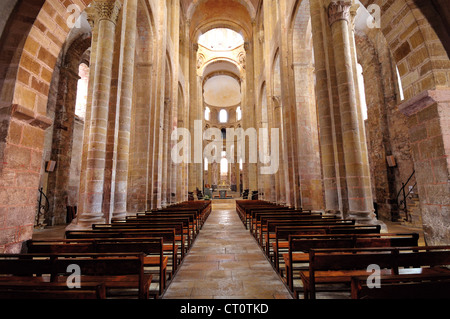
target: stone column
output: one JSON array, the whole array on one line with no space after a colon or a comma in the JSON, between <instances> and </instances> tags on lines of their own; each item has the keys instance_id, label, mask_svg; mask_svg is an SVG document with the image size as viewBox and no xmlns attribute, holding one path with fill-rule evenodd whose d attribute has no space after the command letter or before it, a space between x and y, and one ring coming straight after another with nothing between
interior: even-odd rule
<instances>
[{"instance_id":1,"label":"stone column","mask_svg":"<svg viewBox=\"0 0 450 319\"><path fill-rule=\"evenodd\" d=\"M135 51L137 26L136 22L137 12L137 0L125 0L123 15L121 53L119 74L118 103L117 105L118 115L116 119L116 125L115 144L117 146L115 165L114 201L112 219L123 219L127 211L127 198L129 157L130 147L131 107L132 109L133 85L135 62Z\"/></svg>"},{"instance_id":2,"label":"stone column","mask_svg":"<svg viewBox=\"0 0 450 319\"><path fill-rule=\"evenodd\" d=\"M353 74L349 27L350 11L351 3L343 1L332 1L328 8L328 15L332 36L339 97L341 125L343 140L347 187L348 192L349 218L355 219L361 223L371 223L374 219L373 208L371 202L371 194L370 179L365 173L363 162L363 153L361 147L360 125L358 116L356 96Z\"/></svg>"},{"instance_id":3,"label":"stone column","mask_svg":"<svg viewBox=\"0 0 450 319\"><path fill-rule=\"evenodd\" d=\"M75 120L76 90L79 77L71 68L65 67L60 68L60 75L56 106L55 118L54 122L51 159L57 162L55 171L49 173L47 185L50 210L53 214L55 224L65 224L66 212L70 174L70 169L72 154L73 135ZM46 222L52 225L51 221Z\"/></svg>"},{"instance_id":4,"label":"stone column","mask_svg":"<svg viewBox=\"0 0 450 319\"><path fill-rule=\"evenodd\" d=\"M85 11L87 15L87 20L91 27L92 37L89 70L89 82L86 103L86 109L84 122L84 129L82 151L80 175L78 209L78 217L84 212L86 179L87 156L88 152L90 126L91 118L92 105L93 87L93 83L95 75L95 68L97 60L98 32L98 23L96 23L97 17L96 11L93 6L85 8ZM78 221L77 217L68 228L75 227Z\"/></svg>"},{"instance_id":5,"label":"stone column","mask_svg":"<svg viewBox=\"0 0 450 319\"><path fill-rule=\"evenodd\" d=\"M119 1L105 0L99 0L92 3L94 9L96 9L98 29L98 38L95 68L95 73L93 81L90 85L93 89L91 112L91 116L88 145L86 168L86 177L84 189L84 204L78 220L78 227L87 227L92 224L105 221L102 207L104 184L106 142L109 104L112 70L115 36L115 28L121 5Z\"/></svg>"}]
</instances>

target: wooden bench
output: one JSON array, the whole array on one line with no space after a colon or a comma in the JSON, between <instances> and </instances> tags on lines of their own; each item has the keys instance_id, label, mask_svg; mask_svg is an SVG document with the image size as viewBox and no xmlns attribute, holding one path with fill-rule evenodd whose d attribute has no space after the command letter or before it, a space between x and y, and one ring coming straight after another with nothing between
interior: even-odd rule
<instances>
[{"instance_id":1,"label":"wooden bench","mask_svg":"<svg viewBox=\"0 0 450 319\"><path fill-rule=\"evenodd\" d=\"M80 268L81 282L87 282L100 284L104 284L109 295L114 290L131 290L137 293L139 299L149 299L149 291L153 275L144 273L144 254L140 253L96 253L87 254L68 253L54 254L51 253L47 254L4 254L0 255L0 282L15 284L19 282L26 282L30 284L45 282L57 282L66 283L69 277L73 273L68 272L69 265L76 265Z\"/></svg>"},{"instance_id":2,"label":"wooden bench","mask_svg":"<svg viewBox=\"0 0 450 319\"><path fill-rule=\"evenodd\" d=\"M379 247L409 247L418 246L419 235L416 233L385 233L383 234L352 234L332 235L328 234L320 235L289 235L288 244L288 252L283 254L283 258L286 272L286 280L290 289L296 298L298 290L294 286L294 278L293 274L294 270L298 270L295 265L298 264L303 268L308 267L309 255L308 253L310 249L316 249L323 248L327 249L336 248L356 248Z\"/></svg>"},{"instance_id":3,"label":"wooden bench","mask_svg":"<svg viewBox=\"0 0 450 319\"><path fill-rule=\"evenodd\" d=\"M263 220L265 226L261 229L261 233L259 236L259 240L260 244L268 254L270 257L270 247L272 242L278 238L276 233L277 228L286 227L294 227L327 226L347 226L351 227L355 226L355 221L351 220L319 218L311 219L302 217L298 217L284 220L277 219L273 219L269 217L269 218ZM288 238L287 236L282 238L287 242Z\"/></svg>"},{"instance_id":4,"label":"wooden bench","mask_svg":"<svg viewBox=\"0 0 450 319\"><path fill-rule=\"evenodd\" d=\"M266 239L266 245L268 250L272 245L273 259L278 271L280 269L279 265L280 259L280 250L284 250L287 251L289 245L288 240L290 235L304 235L308 234L312 235L317 234L379 234L382 228L378 225L374 226L370 225L325 225L311 225L307 226L299 225L289 225L289 226L274 224L275 232L271 237L268 232ZM271 226L269 230L273 230Z\"/></svg>"},{"instance_id":5,"label":"wooden bench","mask_svg":"<svg viewBox=\"0 0 450 319\"><path fill-rule=\"evenodd\" d=\"M137 213L136 216L128 216L127 219L136 219L143 216L147 216L165 218L171 219L172 218L189 218L191 225L193 229L193 234L197 235L202 226L202 221L199 215L198 211L185 210L187 211L160 211L140 213Z\"/></svg>"},{"instance_id":6,"label":"wooden bench","mask_svg":"<svg viewBox=\"0 0 450 319\"><path fill-rule=\"evenodd\" d=\"M323 215L319 214L312 214L311 212L295 211L286 211L282 210L280 211L252 211L249 224L250 226L250 231L256 239L258 238L261 229L265 227L264 221L270 218L271 219L280 219L278 220L293 218L316 219L321 219Z\"/></svg>"},{"instance_id":7,"label":"wooden bench","mask_svg":"<svg viewBox=\"0 0 450 319\"><path fill-rule=\"evenodd\" d=\"M168 213L175 212L182 213L195 211L196 215L199 220L200 227L202 226L210 214L212 209L211 201L196 201L192 202L187 202L176 205L174 205L164 208L147 211L144 213Z\"/></svg>"},{"instance_id":8,"label":"wooden bench","mask_svg":"<svg viewBox=\"0 0 450 319\"><path fill-rule=\"evenodd\" d=\"M101 226L98 224L94 224L92 230L80 230L66 231L65 236L67 239L88 238L93 238L94 236L98 238L107 238L111 235L115 238L123 237L121 238L146 237L154 237L155 232L162 230L174 230L176 242L179 248L178 250L181 255L181 259L183 259L187 250L188 250L187 245L189 239L185 239L184 227L182 223L173 222L161 223L143 223L134 227L131 225L123 227L117 226L113 227L109 227L110 224L104 224Z\"/></svg>"},{"instance_id":9,"label":"wooden bench","mask_svg":"<svg viewBox=\"0 0 450 319\"><path fill-rule=\"evenodd\" d=\"M281 209L275 209L277 210L269 209L258 209L254 210L250 210L248 219L249 219L250 232L253 233L257 226L259 225L261 217L264 216L268 215L275 216L298 215L311 215L313 214L309 211L305 212L301 210Z\"/></svg>"},{"instance_id":10,"label":"wooden bench","mask_svg":"<svg viewBox=\"0 0 450 319\"><path fill-rule=\"evenodd\" d=\"M111 224L94 224L97 229L100 227L104 228L113 227L117 228L118 227L125 226L125 228L132 228L133 225L137 228L144 228L147 226L157 226L162 227L162 225L167 225L165 227L170 227L171 224L177 227L177 235L182 236L185 241L184 248L185 246L186 251L189 250L193 243L195 235L193 231L192 225L188 217L167 218L163 217L141 216L136 216L136 218L128 218L122 221L116 221ZM182 228L181 233L178 232L180 223Z\"/></svg>"},{"instance_id":11,"label":"wooden bench","mask_svg":"<svg viewBox=\"0 0 450 319\"><path fill-rule=\"evenodd\" d=\"M186 231L186 235L189 231L189 235L193 242L200 229L198 220L196 219L195 212L190 213L166 213L168 214L162 213L139 213L134 216L127 216L126 220L120 221L116 221L116 223L121 222L130 222L151 221L149 220L156 221L166 222L175 221L181 222L185 225Z\"/></svg>"},{"instance_id":12,"label":"wooden bench","mask_svg":"<svg viewBox=\"0 0 450 319\"><path fill-rule=\"evenodd\" d=\"M236 200L236 211L247 230L249 226L248 224L250 216L251 210L260 210L264 209L269 210L285 210L289 209L288 207L271 203L261 200Z\"/></svg>"},{"instance_id":13,"label":"wooden bench","mask_svg":"<svg viewBox=\"0 0 450 319\"><path fill-rule=\"evenodd\" d=\"M33 241L31 240L27 242L28 253L51 253L55 254L68 253L145 253L144 264L147 272L147 267L156 268L155 272L158 276L158 294L154 293L155 296L162 294L166 287L167 279L167 274L168 256L164 256L163 237L158 238L134 239L106 239L96 240L94 239L78 241Z\"/></svg>"},{"instance_id":14,"label":"wooden bench","mask_svg":"<svg viewBox=\"0 0 450 319\"><path fill-rule=\"evenodd\" d=\"M325 285L325 290L330 291L331 285L340 284L344 284L347 291L350 290L350 286L352 278L362 276L368 278L372 273L367 271L368 265L376 265L381 268L379 275L402 275L423 274L428 275L432 274L449 273L450 257L450 246L424 246L420 247L391 247L340 249L309 249L309 270L305 271L300 271L300 275L304 289L304 295L305 299L316 299L317 285Z\"/></svg>"},{"instance_id":15,"label":"wooden bench","mask_svg":"<svg viewBox=\"0 0 450 319\"><path fill-rule=\"evenodd\" d=\"M106 299L106 288L104 283L97 283L81 282L79 288L69 288L67 283L51 282L0 282L0 299L57 299Z\"/></svg>"},{"instance_id":16,"label":"wooden bench","mask_svg":"<svg viewBox=\"0 0 450 319\"><path fill-rule=\"evenodd\" d=\"M152 229L146 229L142 232L138 231L125 232L120 230L116 232L112 231L85 230L67 231L65 240L72 240L74 241L85 240L144 240L150 238L161 237L164 241L164 251L167 255L172 256L169 260L168 267L171 267L170 277L172 277L177 269L183 258L182 247L182 243L177 238L174 228L156 228Z\"/></svg>"},{"instance_id":17,"label":"wooden bench","mask_svg":"<svg viewBox=\"0 0 450 319\"><path fill-rule=\"evenodd\" d=\"M374 287L367 285L367 276L352 277L351 282L351 298L354 299L435 299L450 299L450 273L437 273L435 274L423 274L401 275L385 275L379 277L380 287Z\"/></svg>"},{"instance_id":18,"label":"wooden bench","mask_svg":"<svg viewBox=\"0 0 450 319\"><path fill-rule=\"evenodd\" d=\"M284 216L266 215L260 216L260 221L256 231L256 237L258 241L263 242L267 236L268 232L268 223L274 223L279 222L280 224L289 225L289 223L297 221L301 222L310 221L312 224L316 222L341 222L345 220L337 218L335 216L331 217L319 215L305 215L301 214L299 215L293 214L295 215L282 215ZM355 223L350 220L346 220L344 223L348 224ZM272 234L273 232L272 228L271 230Z\"/></svg>"},{"instance_id":19,"label":"wooden bench","mask_svg":"<svg viewBox=\"0 0 450 319\"><path fill-rule=\"evenodd\" d=\"M197 212L201 222L201 226L205 222L212 210L212 203L210 200L206 201L202 200L203 201L189 201L176 204L163 208L151 210L146 212L162 212L175 211L179 212L195 210Z\"/></svg>"}]
</instances>

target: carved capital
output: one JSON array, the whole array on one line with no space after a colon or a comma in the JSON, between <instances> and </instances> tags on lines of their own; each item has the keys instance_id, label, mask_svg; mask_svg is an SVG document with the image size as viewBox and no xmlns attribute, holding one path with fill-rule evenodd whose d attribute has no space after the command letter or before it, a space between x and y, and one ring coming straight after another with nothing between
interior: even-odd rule
<instances>
[{"instance_id":1,"label":"carved capital","mask_svg":"<svg viewBox=\"0 0 450 319\"><path fill-rule=\"evenodd\" d=\"M96 16L97 20L95 21L107 20L112 22L115 24L117 21L120 12L121 6L121 5L120 1L116 0L96 0L93 4L93 6L96 12Z\"/></svg>"},{"instance_id":2,"label":"carved capital","mask_svg":"<svg viewBox=\"0 0 450 319\"><path fill-rule=\"evenodd\" d=\"M90 6L86 8L85 11L87 18L88 23L90 24L91 30L94 30L95 24L95 20L96 22L97 16L96 9L91 6Z\"/></svg>"},{"instance_id":3,"label":"carved capital","mask_svg":"<svg viewBox=\"0 0 450 319\"><path fill-rule=\"evenodd\" d=\"M443 89L427 90L422 92L416 96L404 102L398 106L399 111L407 116L411 116L437 103L446 103L450 102L450 90L442 88Z\"/></svg>"},{"instance_id":4,"label":"carved capital","mask_svg":"<svg viewBox=\"0 0 450 319\"><path fill-rule=\"evenodd\" d=\"M333 1L329 4L328 9L328 15L329 25L332 26L336 21L343 20L350 22L350 12L351 4L350 2L342 1Z\"/></svg>"}]
</instances>

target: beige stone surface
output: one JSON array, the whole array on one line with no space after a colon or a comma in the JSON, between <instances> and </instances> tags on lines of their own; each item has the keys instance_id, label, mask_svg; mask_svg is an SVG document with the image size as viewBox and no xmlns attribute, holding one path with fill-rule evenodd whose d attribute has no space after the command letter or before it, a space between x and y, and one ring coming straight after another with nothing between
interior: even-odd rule
<instances>
[{"instance_id":1,"label":"beige stone surface","mask_svg":"<svg viewBox=\"0 0 450 319\"><path fill-rule=\"evenodd\" d=\"M204 225L194 244L164 295L164 299L194 299L198 298L227 299L290 299L291 295L249 232L244 227L235 210L235 202L231 199L229 204L213 204L213 211Z\"/></svg>"}]
</instances>

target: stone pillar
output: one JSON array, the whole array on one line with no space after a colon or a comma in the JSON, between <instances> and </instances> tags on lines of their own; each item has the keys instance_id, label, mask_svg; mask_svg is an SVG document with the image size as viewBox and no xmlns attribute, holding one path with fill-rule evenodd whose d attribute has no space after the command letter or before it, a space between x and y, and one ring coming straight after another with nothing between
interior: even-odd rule
<instances>
[{"instance_id":1,"label":"stone pillar","mask_svg":"<svg viewBox=\"0 0 450 319\"><path fill-rule=\"evenodd\" d=\"M446 245L450 244L450 143L450 88L426 91L398 106L400 112L408 116L408 124L411 147L413 155L415 170L415 174L420 196L420 203L425 241L429 245Z\"/></svg>"},{"instance_id":2,"label":"stone pillar","mask_svg":"<svg viewBox=\"0 0 450 319\"><path fill-rule=\"evenodd\" d=\"M243 115L242 122L243 129L246 131L250 128L257 128L257 118L255 115L255 88L252 83L255 79L254 46L253 41L244 43L245 55L245 73L241 76L242 80L241 89L243 93L243 104L242 111ZM258 164L249 162L249 147L248 140L245 144L245 160L244 167L247 167L246 171L247 175L246 179L247 187L243 187L249 189L249 197L252 191L258 190L258 180L259 176L258 169Z\"/></svg>"},{"instance_id":3,"label":"stone pillar","mask_svg":"<svg viewBox=\"0 0 450 319\"><path fill-rule=\"evenodd\" d=\"M84 201L83 210L79 212L78 227L89 227L91 224L105 221L102 209L105 167L105 159L107 128L111 82L115 35L115 28L121 5L119 1L105 0L96 0L92 5L96 11L97 34L98 38L95 68L95 74L91 85L93 90L91 111L90 130L89 129L86 169L86 178L84 188Z\"/></svg>"},{"instance_id":4,"label":"stone pillar","mask_svg":"<svg viewBox=\"0 0 450 319\"><path fill-rule=\"evenodd\" d=\"M349 30L350 9L351 3L343 1L332 1L328 8L328 15L332 36L339 97L341 125L342 130L346 176L348 195L349 213L348 217L356 220L361 223L373 223L374 217L370 183L370 178L365 173L363 159L363 152L361 148L360 124L358 114L355 88L353 74L351 49Z\"/></svg>"},{"instance_id":5,"label":"stone pillar","mask_svg":"<svg viewBox=\"0 0 450 319\"><path fill-rule=\"evenodd\" d=\"M325 206L325 211L337 211L340 209L337 177L335 162L335 154L333 134L334 129L333 120L331 92L329 87L330 75L328 67L328 52L326 27L324 24L324 11L319 1L310 2L310 7L312 31L314 50L314 56L316 83L315 89L317 105L318 121L320 129L320 148L322 168Z\"/></svg>"},{"instance_id":6,"label":"stone pillar","mask_svg":"<svg viewBox=\"0 0 450 319\"><path fill-rule=\"evenodd\" d=\"M97 18L97 13L93 6L85 8L85 11L87 15L87 20L91 27L92 37L90 58L89 71L89 82L86 103L86 107L82 151L81 162L78 206L78 217L86 210L84 209L85 203L85 197L86 193L85 191L87 183L86 184L87 161L90 129L92 105L93 87L97 58L98 36L98 23L96 23ZM79 218L77 217L68 228L75 227Z\"/></svg>"},{"instance_id":7,"label":"stone pillar","mask_svg":"<svg viewBox=\"0 0 450 319\"><path fill-rule=\"evenodd\" d=\"M112 219L123 219L127 211L127 198L129 157L130 147L131 107L132 109L133 86L135 62L135 51L137 26L136 22L137 12L137 0L125 0L123 15L122 36L119 76L118 101L117 107L118 113L116 120L116 125L115 144L117 148L115 164L114 202Z\"/></svg>"},{"instance_id":8,"label":"stone pillar","mask_svg":"<svg viewBox=\"0 0 450 319\"><path fill-rule=\"evenodd\" d=\"M201 128L204 128L202 85L202 80L197 73L197 66L198 44L191 44L189 59L189 90L190 88L189 96L189 129L191 133L191 157L189 167L189 191L195 193L197 187L200 190L203 182L203 170L202 163L195 163L195 156L199 154L199 152L203 152L203 150L198 150L194 147L197 145L195 139L195 121L202 120L202 124Z\"/></svg>"},{"instance_id":9,"label":"stone pillar","mask_svg":"<svg viewBox=\"0 0 450 319\"><path fill-rule=\"evenodd\" d=\"M60 70L60 75L53 132L52 151L51 157L56 163L55 171L49 173L47 186L50 209L55 219L54 224L49 220L45 221L50 225L66 223L66 215L69 183L70 177L70 169L72 154L73 135L75 120L76 90L79 77L72 69L63 66Z\"/></svg>"}]
</instances>

